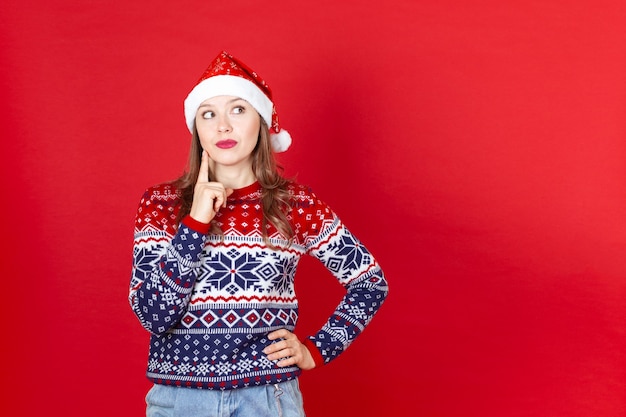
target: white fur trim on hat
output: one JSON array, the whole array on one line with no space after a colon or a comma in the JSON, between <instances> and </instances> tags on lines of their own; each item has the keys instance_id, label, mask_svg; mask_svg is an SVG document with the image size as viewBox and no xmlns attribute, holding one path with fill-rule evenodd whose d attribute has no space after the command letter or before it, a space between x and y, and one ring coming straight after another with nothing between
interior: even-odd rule
<instances>
[{"instance_id":1,"label":"white fur trim on hat","mask_svg":"<svg viewBox=\"0 0 626 417\"><path fill-rule=\"evenodd\" d=\"M192 132L197 111L202 102L213 97L226 95L238 97L245 100L252 105L270 127L272 124L272 114L273 104L269 98L252 82L242 77L229 75L216 75L202 81L195 86L184 101L184 110L187 126L190 132Z\"/></svg>"}]
</instances>

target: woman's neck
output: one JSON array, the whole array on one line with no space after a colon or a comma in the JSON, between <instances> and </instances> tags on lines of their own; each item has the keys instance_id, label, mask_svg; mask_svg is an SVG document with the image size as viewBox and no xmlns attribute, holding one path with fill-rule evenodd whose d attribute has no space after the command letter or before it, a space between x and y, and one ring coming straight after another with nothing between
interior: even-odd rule
<instances>
[{"instance_id":1,"label":"woman's neck","mask_svg":"<svg viewBox=\"0 0 626 417\"><path fill-rule=\"evenodd\" d=\"M222 167L217 168L215 173L216 181L222 183L225 188L236 189L243 188L255 182L256 181L256 177L251 169L243 171L239 169L229 169L226 167L220 166Z\"/></svg>"}]
</instances>

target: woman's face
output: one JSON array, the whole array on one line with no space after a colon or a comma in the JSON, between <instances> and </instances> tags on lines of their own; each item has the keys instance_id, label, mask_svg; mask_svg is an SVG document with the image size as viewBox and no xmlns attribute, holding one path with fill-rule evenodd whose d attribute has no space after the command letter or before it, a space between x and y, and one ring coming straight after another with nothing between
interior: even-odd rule
<instances>
[{"instance_id":1,"label":"woman's face","mask_svg":"<svg viewBox=\"0 0 626 417\"><path fill-rule=\"evenodd\" d=\"M258 112L246 101L240 98L232 96L218 96L206 100L199 105L195 121L198 134L203 149L207 150L211 159L218 165L234 167L249 168L253 162L251 156L258 140L261 122Z\"/></svg>"}]
</instances>

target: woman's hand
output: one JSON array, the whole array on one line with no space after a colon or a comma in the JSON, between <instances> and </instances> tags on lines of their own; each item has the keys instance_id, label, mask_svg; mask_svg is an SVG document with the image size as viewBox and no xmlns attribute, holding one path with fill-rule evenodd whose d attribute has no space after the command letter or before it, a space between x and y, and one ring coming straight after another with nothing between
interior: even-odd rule
<instances>
[{"instance_id":1,"label":"woman's hand","mask_svg":"<svg viewBox=\"0 0 626 417\"><path fill-rule=\"evenodd\" d=\"M263 351L269 360L279 360L276 365L283 367L295 365L304 370L314 369L315 365L314 359L306 346L302 344L295 334L285 329L281 329L270 333L268 336L269 340L284 339L266 347Z\"/></svg>"},{"instance_id":2,"label":"woman's hand","mask_svg":"<svg viewBox=\"0 0 626 417\"><path fill-rule=\"evenodd\" d=\"M227 197L234 191L231 189L226 189L221 183L209 181L209 168L210 158L207 151L203 150L201 158L201 163L198 178L194 190L192 205L190 211L190 216L197 221L207 224L213 219L220 208L226 205Z\"/></svg>"}]
</instances>

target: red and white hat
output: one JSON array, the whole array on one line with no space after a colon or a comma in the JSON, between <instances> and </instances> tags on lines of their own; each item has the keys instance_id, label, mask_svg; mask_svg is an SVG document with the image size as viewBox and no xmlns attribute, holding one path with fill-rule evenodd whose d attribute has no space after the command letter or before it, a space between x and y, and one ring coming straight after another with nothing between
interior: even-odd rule
<instances>
[{"instance_id":1,"label":"red and white hat","mask_svg":"<svg viewBox=\"0 0 626 417\"><path fill-rule=\"evenodd\" d=\"M288 149L292 141L288 132L280 127L275 107L272 100L272 92L267 83L255 72L242 62L223 50L213 61L200 78L198 82L188 95L184 102L184 112L188 129L192 132L197 111L202 102L210 98L222 95L236 96L245 100L253 106L270 128L270 138L274 152L282 152Z\"/></svg>"}]
</instances>

